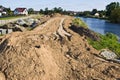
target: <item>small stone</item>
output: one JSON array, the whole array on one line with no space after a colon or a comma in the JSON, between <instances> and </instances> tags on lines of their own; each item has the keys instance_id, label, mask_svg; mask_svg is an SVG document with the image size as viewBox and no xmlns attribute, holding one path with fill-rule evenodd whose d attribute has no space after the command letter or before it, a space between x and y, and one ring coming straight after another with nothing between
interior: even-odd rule
<instances>
[{"instance_id":1,"label":"small stone","mask_svg":"<svg viewBox=\"0 0 120 80\"><path fill-rule=\"evenodd\" d=\"M16 23L20 25L23 25L27 23L22 19L19 19L19 21L18 19Z\"/></svg>"},{"instance_id":2,"label":"small stone","mask_svg":"<svg viewBox=\"0 0 120 80\"><path fill-rule=\"evenodd\" d=\"M64 55L68 58L70 58L70 56L68 54Z\"/></svg>"},{"instance_id":3,"label":"small stone","mask_svg":"<svg viewBox=\"0 0 120 80\"><path fill-rule=\"evenodd\" d=\"M90 51L90 48L87 48L87 51Z\"/></svg>"},{"instance_id":4,"label":"small stone","mask_svg":"<svg viewBox=\"0 0 120 80\"><path fill-rule=\"evenodd\" d=\"M113 59L117 58L117 55L113 52L106 50L105 50L99 54L101 54L101 55L107 59Z\"/></svg>"},{"instance_id":5,"label":"small stone","mask_svg":"<svg viewBox=\"0 0 120 80\"><path fill-rule=\"evenodd\" d=\"M89 64L88 67L91 68L94 66L91 64Z\"/></svg>"},{"instance_id":6,"label":"small stone","mask_svg":"<svg viewBox=\"0 0 120 80\"><path fill-rule=\"evenodd\" d=\"M39 48L40 48L40 45L37 45L34 47Z\"/></svg>"}]
</instances>

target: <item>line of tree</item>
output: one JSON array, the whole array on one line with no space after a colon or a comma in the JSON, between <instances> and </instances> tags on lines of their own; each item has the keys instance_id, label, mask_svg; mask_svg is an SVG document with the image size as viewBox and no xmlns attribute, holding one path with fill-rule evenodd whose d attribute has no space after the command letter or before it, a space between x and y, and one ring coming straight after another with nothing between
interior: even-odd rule
<instances>
[{"instance_id":1,"label":"line of tree","mask_svg":"<svg viewBox=\"0 0 120 80\"><path fill-rule=\"evenodd\" d=\"M57 13L64 14L68 14L69 16L69 13L65 10L64 10L60 7L56 8L58 7L56 7L52 9L45 8L44 10L42 9L40 9L39 13L42 14L48 15L51 14Z\"/></svg>"},{"instance_id":2,"label":"line of tree","mask_svg":"<svg viewBox=\"0 0 120 80\"><path fill-rule=\"evenodd\" d=\"M7 13L6 15L13 15L13 10L12 12L11 8L7 8L1 5L0 4L0 8L4 10L3 11Z\"/></svg>"},{"instance_id":3,"label":"line of tree","mask_svg":"<svg viewBox=\"0 0 120 80\"><path fill-rule=\"evenodd\" d=\"M118 2L113 2L111 3L106 6L106 15L110 21L116 23L120 23L120 3Z\"/></svg>"},{"instance_id":4,"label":"line of tree","mask_svg":"<svg viewBox=\"0 0 120 80\"><path fill-rule=\"evenodd\" d=\"M94 9L91 11L87 11L79 12L78 11L77 16L81 16L92 17L97 17L101 18L105 16L106 15L106 11L104 10L100 10ZM95 16L96 13L99 13L99 16Z\"/></svg>"},{"instance_id":5,"label":"line of tree","mask_svg":"<svg viewBox=\"0 0 120 80\"><path fill-rule=\"evenodd\" d=\"M36 11L32 8L29 8L28 10L28 14L34 14L35 12Z\"/></svg>"},{"instance_id":6,"label":"line of tree","mask_svg":"<svg viewBox=\"0 0 120 80\"><path fill-rule=\"evenodd\" d=\"M120 23L120 3L118 2L112 2L106 6L106 10L102 10L98 11L97 9L93 9L92 11L85 11L77 13L77 16L82 16L89 17L96 17L96 16L95 15L95 13L99 13L99 16L97 16L98 17L100 18L104 18L107 19L112 22L116 23Z\"/></svg>"}]
</instances>

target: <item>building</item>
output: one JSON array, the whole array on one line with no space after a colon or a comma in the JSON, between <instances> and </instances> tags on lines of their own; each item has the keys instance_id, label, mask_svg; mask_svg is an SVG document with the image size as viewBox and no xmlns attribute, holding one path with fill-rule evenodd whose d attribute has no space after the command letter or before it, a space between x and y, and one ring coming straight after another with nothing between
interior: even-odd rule
<instances>
[{"instance_id":1,"label":"building","mask_svg":"<svg viewBox=\"0 0 120 80\"><path fill-rule=\"evenodd\" d=\"M99 13L95 13L94 15L95 17L99 17L100 14Z\"/></svg>"},{"instance_id":2,"label":"building","mask_svg":"<svg viewBox=\"0 0 120 80\"><path fill-rule=\"evenodd\" d=\"M4 7L1 7L0 10L0 18L2 15L6 15L8 13L6 12Z\"/></svg>"},{"instance_id":3,"label":"building","mask_svg":"<svg viewBox=\"0 0 120 80\"><path fill-rule=\"evenodd\" d=\"M14 11L14 15L28 15L28 12L26 8L16 8Z\"/></svg>"},{"instance_id":4,"label":"building","mask_svg":"<svg viewBox=\"0 0 120 80\"><path fill-rule=\"evenodd\" d=\"M1 18L2 14L0 11L0 16Z\"/></svg>"},{"instance_id":5,"label":"building","mask_svg":"<svg viewBox=\"0 0 120 80\"><path fill-rule=\"evenodd\" d=\"M8 13L4 11L3 10L2 14L5 15Z\"/></svg>"}]
</instances>

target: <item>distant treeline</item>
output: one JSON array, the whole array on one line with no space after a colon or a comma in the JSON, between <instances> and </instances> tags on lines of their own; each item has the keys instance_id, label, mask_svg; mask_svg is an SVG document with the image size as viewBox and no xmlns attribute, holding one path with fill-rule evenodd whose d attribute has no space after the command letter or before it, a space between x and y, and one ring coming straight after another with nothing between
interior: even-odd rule
<instances>
[{"instance_id":1,"label":"distant treeline","mask_svg":"<svg viewBox=\"0 0 120 80\"><path fill-rule=\"evenodd\" d=\"M40 9L39 11L35 11L33 8L29 8L28 11L29 14L34 14L38 13L36 14L40 13L38 14L50 15L56 13L58 13L68 15L74 15L74 11L67 11L65 10L61 7L55 7L52 9L50 9L46 7L45 9Z\"/></svg>"},{"instance_id":2,"label":"distant treeline","mask_svg":"<svg viewBox=\"0 0 120 80\"><path fill-rule=\"evenodd\" d=\"M93 9L92 11L87 11L79 12L78 11L77 16L79 16L92 17L103 18L107 19L112 22L116 23L120 23L120 3L118 2L113 2L107 5L105 10L98 11L97 9ZM95 13L98 13L99 15L100 16L95 16Z\"/></svg>"},{"instance_id":3,"label":"distant treeline","mask_svg":"<svg viewBox=\"0 0 120 80\"><path fill-rule=\"evenodd\" d=\"M63 14L70 15L70 12L63 9L64 8L58 7L59 8L56 7L52 9L45 8L44 10L42 9L40 9L39 13L42 14L48 15L51 14L58 13Z\"/></svg>"},{"instance_id":4,"label":"distant treeline","mask_svg":"<svg viewBox=\"0 0 120 80\"><path fill-rule=\"evenodd\" d=\"M99 18L105 17L106 11L104 10L99 10L99 11L96 9L91 10L93 11L87 11L79 12L78 11L77 16L79 16L92 17L98 17L96 18L101 17ZM100 14L97 16L98 15L95 16L96 13Z\"/></svg>"},{"instance_id":5,"label":"distant treeline","mask_svg":"<svg viewBox=\"0 0 120 80\"><path fill-rule=\"evenodd\" d=\"M108 18L111 22L120 23L120 3L118 2L113 2L111 3L106 6L106 16L108 16Z\"/></svg>"}]
</instances>

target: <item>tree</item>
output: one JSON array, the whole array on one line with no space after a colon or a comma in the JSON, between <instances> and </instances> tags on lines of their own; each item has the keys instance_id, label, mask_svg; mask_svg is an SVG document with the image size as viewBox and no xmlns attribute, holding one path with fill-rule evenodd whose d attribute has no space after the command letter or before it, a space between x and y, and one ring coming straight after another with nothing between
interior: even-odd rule
<instances>
[{"instance_id":1,"label":"tree","mask_svg":"<svg viewBox=\"0 0 120 80\"><path fill-rule=\"evenodd\" d=\"M4 6L0 5L0 9L1 8Z\"/></svg>"},{"instance_id":2,"label":"tree","mask_svg":"<svg viewBox=\"0 0 120 80\"><path fill-rule=\"evenodd\" d=\"M33 8L29 8L28 11L29 14L34 14L34 9Z\"/></svg>"},{"instance_id":3,"label":"tree","mask_svg":"<svg viewBox=\"0 0 120 80\"><path fill-rule=\"evenodd\" d=\"M93 15L98 12L97 9L93 9L91 13Z\"/></svg>"},{"instance_id":4,"label":"tree","mask_svg":"<svg viewBox=\"0 0 120 80\"><path fill-rule=\"evenodd\" d=\"M118 2L114 2L110 3L110 4L106 6L106 14L111 22L118 23L120 23L120 3Z\"/></svg>"},{"instance_id":5,"label":"tree","mask_svg":"<svg viewBox=\"0 0 120 80\"><path fill-rule=\"evenodd\" d=\"M53 7L53 12L56 13L57 13L57 7L55 7L54 9Z\"/></svg>"},{"instance_id":6,"label":"tree","mask_svg":"<svg viewBox=\"0 0 120 80\"><path fill-rule=\"evenodd\" d=\"M88 11L84 11L83 14L83 16L90 16L90 13L92 12Z\"/></svg>"},{"instance_id":7,"label":"tree","mask_svg":"<svg viewBox=\"0 0 120 80\"><path fill-rule=\"evenodd\" d=\"M49 12L49 11L47 7L46 6L44 13L46 16Z\"/></svg>"},{"instance_id":8,"label":"tree","mask_svg":"<svg viewBox=\"0 0 120 80\"><path fill-rule=\"evenodd\" d=\"M78 11L77 16L84 16L83 13L84 12L79 12Z\"/></svg>"},{"instance_id":9,"label":"tree","mask_svg":"<svg viewBox=\"0 0 120 80\"><path fill-rule=\"evenodd\" d=\"M105 10L101 10L97 12L101 15L98 16L102 17L105 17L106 13L106 11Z\"/></svg>"},{"instance_id":10,"label":"tree","mask_svg":"<svg viewBox=\"0 0 120 80\"><path fill-rule=\"evenodd\" d=\"M120 3L118 2L113 2L111 3L106 6L106 15L109 16L111 15L112 10L113 10L120 7Z\"/></svg>"},{"instance_id":11,"label":"tree","mask_svg":"<svg viewBox=\"0 0 120 80\"><path fill-rule=\"evenodd\" d=\"M60 6L58 9L58 13L62 13L63 11L63 10Z\"/></svg>"},{"instance_id":12,"label":"tree","mask_svg":"<svg viewBox=\"0 0 120 80\"><path fill-rule=\"evenodd\" d=\"M120 8L117 8L113 10L112 11L110 15L110 18L109 18L111 22L118 23L120 23Z\"/></svg>"},{"instance_id":13,"label":"tree","mask_svg":"<svg viewBox=\"0 0 120 80\"><path fill-rule=\"evenodd\" d=\"M44 10L42 9L40 9L39 13L42 14L44 14Z\"/></svg>"},{"instance_id":14,"label":"tree","mask_svg":"<svg viewBox=\"0 0 120 80\"><path fill-rule=\"evenodd\" d=\"M63 10L62 14L68 15L69 13L65 10Z\"/></svg>"},{"instance_id":15,"label":"tree","mask_svg":"<svg viewBox=\"0 0 120 80\"><path fill-rule=\"evenodd\" d=\"M8 15L13 15L13 13L11 9L9 8L4 8L4 10L7 14Z\"/></svg>"},{"instance_id":16,"label":"tree","mask_svg":"<svg viewBox=\"0 0 120 80\"><path fill-rule=\"evenodd\" d=\"M47 15L50 15L54 13L56 13L67 14L69 13L65 10L64 10L60 7L56 8L58 7L54 7L54 8L50 10L46 7L45 10L40 9L39 13Z\"/></svg>"},{"instance_id":17,"label":"tree","mask_svg":"<svg viewBox=\"0 0 120 80\"><path fill-rule=\"evenodd\" d=\"M60 7L57 8L56 6L54 9L53 7L53 12L56 13L62 13L63 11L64 10Z\"/></svg>"}]
</instances>

